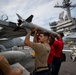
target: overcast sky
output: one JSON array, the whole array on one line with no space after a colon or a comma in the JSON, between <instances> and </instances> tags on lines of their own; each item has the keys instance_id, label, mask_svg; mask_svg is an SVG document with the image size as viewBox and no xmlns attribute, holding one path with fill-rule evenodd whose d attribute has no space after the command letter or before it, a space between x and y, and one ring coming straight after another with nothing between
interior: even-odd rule
<instances>
[{"instance_id":1,"label":"overcast sky","mask_svg":"<svg viewBox=\"0 0 76 75\"><path fill-rule=\"evenodd\" d=\"M58 20L59 16L59 12L60 13L64 10L60 8L54 8L54 7L57 2L61 5L63 3L60 3L64 0L0 0L0 16L4 14L8 15L9 19L9 21L17 22L17 18L18 19L16 15L17 12L19 14L25 19L32 14L34 15L34 17L32 23L34 23L40 26L45 28L50 29L49 23L54 21ZM72 16L75 17L76 17L76 11L75 13L76 9L75 7L71 12ZM71 4L76 4L76 0L71 0L69 1L73 3Z\"/></svg>"}]
</instances>

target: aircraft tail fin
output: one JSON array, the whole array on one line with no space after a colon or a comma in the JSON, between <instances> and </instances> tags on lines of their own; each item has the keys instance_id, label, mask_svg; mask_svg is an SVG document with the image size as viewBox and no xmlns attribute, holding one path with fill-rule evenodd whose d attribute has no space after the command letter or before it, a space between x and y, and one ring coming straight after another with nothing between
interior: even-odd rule
<instances>
[{"instance_id":1,"label":"aircraft tail fin","mask_svg":"<svg viewBox=\"0 0 76 75\"><path fill-rule=\"evenodd\" d=\"M24 21L31 22L32 22L32 20L34 16L35 15L31 15ZM23 19L20 15L16 13L17 17L18 15L19 20L23 21Z\"/></svg>"},{"instance_id":2,"label":"aircraft tail fin","mask_svg":"<svg viewBox=\"0 0 76 75\"><path fill-rule=\"evenodd\" d=\"M28 22L32 22L32 20L34 16L32 15L31 15L25 20L18 14L16 12L17 17L18 15L19 20L18 21L18 26L12 31L17 31L21 29L21 30L25 30L25 29L21 27L21 25L24 21Z\"/></svg>"},{"instance_id":3,"label":"aircraft tail fin","mask_svg":"<svg viewBox=\"0 0 76 75\"><path fill-rule=\"evenodd\" d=\"M20 15L16 13L17 17L18 15L19 20L23 21L23 19Z\"/></svg>"},{"instance_id":4,"label":"aircraft tail fin","mask_svg":"<svg viewBox=\"0 0 76 75\"><path fill-rule=\"evenodd\" d=\"M32 15L31 15L24 21L31 22L32 22L32 20L34 16Z\"/></svg>"}]
</instances>

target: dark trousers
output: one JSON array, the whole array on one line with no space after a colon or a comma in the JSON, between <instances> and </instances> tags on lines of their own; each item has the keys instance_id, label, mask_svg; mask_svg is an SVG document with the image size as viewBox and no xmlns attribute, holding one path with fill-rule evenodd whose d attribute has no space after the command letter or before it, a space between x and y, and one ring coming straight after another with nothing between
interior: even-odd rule
<instances>
[{"instance_id":1,"label":"dark trousers","mask_svg":"<svg viewBox=\"0 0 76 75\"><path fill-rule=\"evenodd\" d=\"M49 70L43 70L45 71L36 72L35 75L51 75Z\"/></svg>"},{"instance_id":2,"label":"dark trousers","mask_svg":"<svg viewBox=\"0 0 76 75\"><path fill-rule=\"evenodd\" d=\"M61 58L54 57L53 59L52 68L52 74L54 75L58 75L61 64L62 60L61 62Z\"/></svg>"}]
</instances>

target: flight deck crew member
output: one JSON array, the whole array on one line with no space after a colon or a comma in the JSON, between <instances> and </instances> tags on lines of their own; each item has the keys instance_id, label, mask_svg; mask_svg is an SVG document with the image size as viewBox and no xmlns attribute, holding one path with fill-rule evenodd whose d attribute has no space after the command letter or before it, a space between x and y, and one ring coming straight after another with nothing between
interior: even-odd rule
<instances>
[{"instance_id":1,"label":"flight deck crew member","mask_svg":"<svg viewBox=\"0 0 76 75\"><path fill-rule=\"evenodd\" d=\"M53 75L58 75L61 64L62 60L61 59L61 55L64 45L62 38L63 38L64 34L62 33L58 33L57 36L57 40L54 41L53 46L55 50L55 54L53 58L53 62L52 71Z\"/></svg>"},{"instance_id":2,"label":"flight deck crew member","mask_svg":"<svg viewBox=\"0 0 76 75\"><path fill-rule=\"evenodd\" d=\"M49 40L50 49L50 53L47 61L49 69L53 68L52 67L53 56L55 55L55 50L53 46L53 44L55 40L53 37L50 37Z\"/></svg>"},{"instance_id":3,"label":"flight deck crew member","mask_svg":"<svg viewBox=\"0 0 76 75\"><path fill-rule=\"evenodd\" d=\"M19 69L15 70L11 67L6 58L2 55L0 55L0 72L1 74L0 75L2 74L3 75L21 75L23 71L22 68L17 68Z\"/></svg>"},{"instance_id":4,"label":"flight deck crew member","mask_svg":"<svg viewBox=\"0 0 76 75\"><path fill-rule=\"evenodd\" d=\"M37 42L38 43L32 42L30 40L30 36L32 32L31 30L26 36L24 43L30 47L35 51L35 71L36 69L35 75L49 75L48 65L47 64L47 60L49 55L50 49L50 47L48 43L49 35L49 33L43 32L45 33L40 33L39 38L39 43ZM35 30L34 28L33 32Z\"/></svg>"}]
</instances>

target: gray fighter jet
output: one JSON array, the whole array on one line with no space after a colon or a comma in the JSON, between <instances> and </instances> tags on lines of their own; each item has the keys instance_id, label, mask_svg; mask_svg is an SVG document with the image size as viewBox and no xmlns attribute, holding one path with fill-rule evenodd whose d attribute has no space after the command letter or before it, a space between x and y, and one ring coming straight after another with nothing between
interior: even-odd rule
<instances>
[{"instance_id":1,"label":"gray fighter jet","mask_svg":"<svg viewBox=\"0 0 76 75\"><path fill-rule=\"evenodd\" d=\"M13 48L11 47L18 46L16 47L26 46L24 44L24 40L19 37L18 38L8 39L0 39L0 52L8 50L11 50Z\"/></svg>"}]
</instances>

